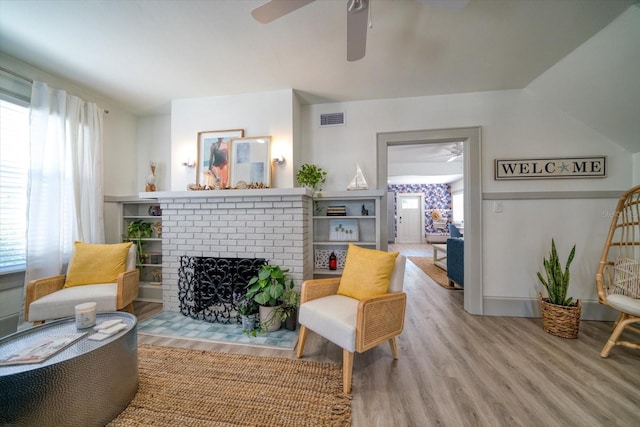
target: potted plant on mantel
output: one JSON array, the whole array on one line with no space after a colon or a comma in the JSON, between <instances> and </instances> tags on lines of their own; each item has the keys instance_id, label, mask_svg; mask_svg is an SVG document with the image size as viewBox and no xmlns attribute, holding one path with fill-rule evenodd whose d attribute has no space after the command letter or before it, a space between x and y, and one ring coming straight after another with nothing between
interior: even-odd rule
<instances>
[{"instance_id":1,"label":"potted plant on mantel","mask_svg":"<svg viewBox=\"0 0 640 427\"><path fill-rule=\"evenodd\" d=\"M312 164L302 164L298 170L296 176L296 180L298 184L311 189L313 193L313 197L322 197L322 186L326 181L327 172L319 166ZM320 209L318 202L314 199L314 208L317 214L319 213Z\"/></svg>"},{"instance_id":2,"label":"potted plant on mantel","mask_svg":"<svg viewBox=\"0 0 640 427\"><path fill-rule=\"evenodd\" d=\"M297 172L296 179L298 184L307 187L313 191L314 196L321 197L322 186L326 181L327 172L317 165L311 164L302 164Z\"/></svg>"},{"instance_id":3,"label":"potted plant on mantel","mask_svg":"<svg viewBox=\"0 0 640 427\"><path fill-rule=\"evenodd\" d=\"M281 299L285 291L286 283L286 274L289 270L284 270L279 266L273 266L266 264L261 267L257 276L252 277L248 283L247 297L254 300L259 306L260 326L261 330L268 332L277 331L281 326L281 317L279 313L282 303Z\"/></svg>"},{"instance_id":4,"label":"potted plant on mantel","mask_svg":"<svg viewBox=\"0 0 640 427\"><path fill-rule=\"evenodd\" d=\"M545 257L543 261L546 277L546 281L540 272L537 273L538 279L546 289L549 298L543 298L541 292L539 295L543 320L543 329L547 332L554 335L565 338L577 338L579 327L579 323L581 312L581 303L579 299L574 302L572 298L567 296L570 279L570 272L569 267L575 255L575 244L569 254L563 273L554 240L552 238L551 251L548 261Z\"/></svg>"}]
</instances>

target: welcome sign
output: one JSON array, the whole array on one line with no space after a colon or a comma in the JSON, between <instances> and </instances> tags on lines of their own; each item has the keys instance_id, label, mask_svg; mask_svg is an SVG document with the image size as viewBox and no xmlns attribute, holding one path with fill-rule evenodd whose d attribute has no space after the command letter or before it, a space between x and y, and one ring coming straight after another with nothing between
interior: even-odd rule
<instances>
[{"instance_id":1,"label":"welcome sign","mask_svg":"<svg viewBox=\"0 0 640 427\"><path fill-rule=\"evenodd\" d=\"M606 177L606 156L599 156L595 157L548 158L534 159L521 159L495 160L495 180L521 179L577 178L599 178Z\"/></svg>"}]
</instances>

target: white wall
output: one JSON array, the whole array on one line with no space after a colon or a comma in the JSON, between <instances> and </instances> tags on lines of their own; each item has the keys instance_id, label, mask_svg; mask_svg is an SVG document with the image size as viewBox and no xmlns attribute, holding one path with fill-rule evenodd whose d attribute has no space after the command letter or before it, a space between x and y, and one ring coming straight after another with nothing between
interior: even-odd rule
<instances>
[{"instance_id":1,"label":"white wall","mask_svg":"<svg viewBox=\"0 0 640 427\"><path fill-rule=\"evenodd\" d=\"M141 191L145 191L146 177L150 172L149 162L152 161L156 162L156 191L169 191L171 188L171 169L172 165L171 156L171 114L159 115L142 117L138 119L136 131L137 139L137 177L136 190L129 195L134 195ZM175 166L184 167L180 164L187 159L182 160L176 159Z\"/></svg>"},{"instance_id":2,"label":"white wall","mask_svg":"<svg viewBox=\"0 0 640 427\"><path fill-rule=\"evenodd\" d=\"M359 163L370 186L376 187L376 133L385 132L481 126L482 130L482 184L484 193L519 195L529 192L566 192L622 191L632 186L633 168L630 153L588 127L538 99L525 90L491 92L302 106L303 161L316 163L329 171L326 190L343 190L351 179L355 163ZM483 272L483 293L486 307L485 314L527 315L526 306L535 294L536 272L549 250L551 238L555 238L564 255L573 243L577 243L577 253L572 269L571 295L595 301L595 272L610 220L603 215L605 209L615 205L615 199L525 200L504 200L504 213L496 214L492 212L493 201L487 200L483 203L483 253L474 255L482 257ZM494 181L493 161L498 158L565 157L579 155L607 155L608 177L601 179L533 180L525 181ZM320 113L346 111L347 126L324 128L316 126Z\"/></svg>"},{"instance_id":3,"label":"white wall","mask_svg":"<svg viewBox=\"0 0 640 427\"><path fill-rule=\"evenodd\" d=\"M631 164L628 152L550 105L545 104L524 90L505 91L326 104L308 105L302 107L303 161L315 163L331 171L327 179L326 190L344 190L355 172L355 163L359 162L369 186L376 186L376 165L375 134L383 132L481 126L483 143L483 184L485 192L506 191L602 190L615 190L628 187L631 181ZM608 154L609 178L596 180L493 181L493 160L497 158L520 158L546 156L568 156L577 154L586 155ZM346 111L346 126L318 128L317 121L321 113Z\"/></svg>"},{"instance_id":4,"label":"white wall","mask_svg":"<svg viewBox=\"0 0 640 427\"><path fill-rule=\"evenodd\" d=\"M272 155L282 154L288 160L285 165L275 168L272 178L272 188L293 188L293 140L294 132L293 119L296 106L293 91L287 90L228 96L174 100L172 104L171 125L171 183L170 190L175 191L186 190L188 184L196 183L196 168L185 168L180 164L188 158L195 159L197 155L197 134L202 131L235 129L244 129L245 137L270 135L272 139Z\"/></svg>"},{"instance_id":5,"label":"white wall","mask_svg":"<svg viewBox=\"0 0 640 427\"><path fill-rule=\"evenodd\" d=\"M104 119L103 133L104 137L103 155L104 183L104 194L112 196L124 196L134 194L137 190L136 186L138 165L136 143L136 117L130 114L114 108L110 108Z\"/></svg>"}]
</instances>

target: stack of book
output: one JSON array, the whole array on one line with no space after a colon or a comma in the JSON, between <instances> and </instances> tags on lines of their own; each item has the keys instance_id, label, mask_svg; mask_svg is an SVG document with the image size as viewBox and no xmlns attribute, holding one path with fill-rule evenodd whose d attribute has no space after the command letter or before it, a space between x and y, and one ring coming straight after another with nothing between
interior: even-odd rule
<instances>
[{"instance_id":1,"label":"stack of book","mask_svg":"<svg viewBox=\"0 0 640 427\"><path fill-rule=\"evenodd\" d=\"M327 209L327 216L345 216L347 215L346 210L346 206L328 206Z\"/></svg>"}]
</instances>

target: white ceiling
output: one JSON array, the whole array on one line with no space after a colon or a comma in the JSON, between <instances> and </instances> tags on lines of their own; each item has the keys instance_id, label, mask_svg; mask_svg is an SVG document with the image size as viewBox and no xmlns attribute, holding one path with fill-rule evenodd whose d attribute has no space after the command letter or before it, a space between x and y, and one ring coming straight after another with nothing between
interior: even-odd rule
<instances>
[{"instance_id":1,"label":"white ceiling","mask_svg":"<svg viewBox=\"0 0 640 427\"><path fill-rule=\"evenodd\" d=\"M346 62L346 0L318 0L269 24L260 24L251 17L250 10L264 2L260 0L164 1L145 0L117 1L25 1L1 0L0 5L0 50L40 69L97 91L118 102L134 114L143 115L169 111L170 100L180 98L224 95L294 88L300 93L305 103L346 101L523 88L622 13L634 0L472 0L461 11L414 0L371 0L373 28L368 31L366 58L356 62Z\"/></svg>"},{"instance_id":2,"label":"white ceiling","mask_svg":"<svg viewBox=\"0 0 640 427\"><path fill-rule=\"evenodd\" d=\"M394 146L389 146L387 156L388 184L432 184L451 183L463 178L463 156L452 156L463 150L462 143L448 142L439 142L437 143L430 143Z\"/></svg>"}]
</instances>

